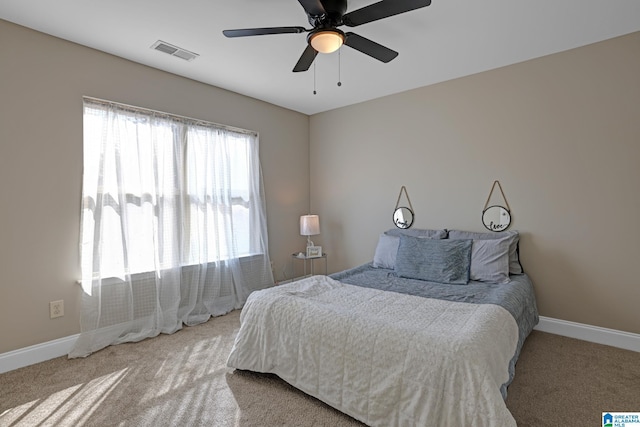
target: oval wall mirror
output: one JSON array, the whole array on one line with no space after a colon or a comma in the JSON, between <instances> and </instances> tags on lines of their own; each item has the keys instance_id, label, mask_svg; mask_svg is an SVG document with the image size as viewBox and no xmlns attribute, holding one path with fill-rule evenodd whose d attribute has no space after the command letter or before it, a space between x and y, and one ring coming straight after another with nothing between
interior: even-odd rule
<instances>
[{"instance_id":1,"label":"oval wall mirror","mask_svg":"<svg viewBox=\"0 0 640 427\"><path fill-rule=\"evenodd\" d=\"M483 211L482 216L482 221L484 225L488 230L497 232L506 230L510 226L511 218L510 211L502 206L496 205L487 208Z\"/></svg>"},{"instance_id":2,"label":"oval wall mirror","mask_svg":"<svg viewBox=\"0 0 640 427\"><path fill-rule=\"evenodd\" d=\"M406 229L410 228L414 220L414 216L413 212L410 208L406 207L398 207L394 212L393 217L393 221L396 227L402 229Z\"/></svg>"}]
</instances>

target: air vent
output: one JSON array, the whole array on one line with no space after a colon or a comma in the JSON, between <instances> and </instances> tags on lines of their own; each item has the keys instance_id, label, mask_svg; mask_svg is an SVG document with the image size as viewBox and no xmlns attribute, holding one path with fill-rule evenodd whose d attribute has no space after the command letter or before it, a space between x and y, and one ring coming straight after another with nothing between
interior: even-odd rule
<instances>
[{"instance_id":1,"label":"air vent","mask_svg":"<svg viewBox=\"0 0 640 427\"><path fill-rule=\"evenodd\" d=\"M187 61L192 61L200 55L186 50L159 40L151 46L152 49L174 56Z\"/></svg>"}]
</instances>

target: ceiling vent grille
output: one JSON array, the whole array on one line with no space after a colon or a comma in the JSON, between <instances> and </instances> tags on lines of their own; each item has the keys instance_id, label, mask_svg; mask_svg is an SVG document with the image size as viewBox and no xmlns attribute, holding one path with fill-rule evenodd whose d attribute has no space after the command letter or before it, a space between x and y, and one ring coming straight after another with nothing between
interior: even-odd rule
<instances>
[{"instance_id":1,"label":"ceiling vent grille","mask_svg":"<svg viewBox=\"0 0 640 427\"><path fill-rule=\"evenodd\" d=\"M181 48L159 40L151 46L152 49L174 56L187 61L191 61L198 57L199 55Z\"/></svg>"}]
</instances>

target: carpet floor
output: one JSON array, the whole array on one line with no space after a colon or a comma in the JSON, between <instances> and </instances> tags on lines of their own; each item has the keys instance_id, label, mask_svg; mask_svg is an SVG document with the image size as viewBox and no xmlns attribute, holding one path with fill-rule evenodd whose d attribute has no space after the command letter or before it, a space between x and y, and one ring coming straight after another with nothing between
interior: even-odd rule
<instances>
[{"instance_id":1,"label":"carpet floor","mask_svg":"<svg viewBox=\"0 0 640 427\"><path fill-rule=\"evenodd\" d=\"M86 358L69 360L63 357L0 374L0 426L238 426L320 426L335 427L364 425L297 390L275 376L236 371L226 367L226 360L239 327L239 310L193 327L187 327L172 335L163 335L139 342L109 347ZM508 390L507 405L520 427L569 426L599 426L604 411L640 412L640 353L534 331L526 341L519 360L514 381Z\"/></svg>"}]
</instances>

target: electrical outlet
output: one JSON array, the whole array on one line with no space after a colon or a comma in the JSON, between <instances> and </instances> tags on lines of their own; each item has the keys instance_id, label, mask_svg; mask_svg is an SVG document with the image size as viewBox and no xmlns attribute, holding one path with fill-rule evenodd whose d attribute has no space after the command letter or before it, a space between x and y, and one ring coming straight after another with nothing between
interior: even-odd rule
<instances>
[{"instance_id":1,"label":"electrical outlet","mask_svg":"<svg viewBox=\"0 0 640 427\"><path fill-rule=\"evenodd\" d=\"M50 317L51 319L64 316L64 302L63 300L60 300L56 301L51 301L50 304Z\"/></svg>"}]
</instances>

